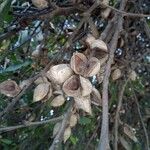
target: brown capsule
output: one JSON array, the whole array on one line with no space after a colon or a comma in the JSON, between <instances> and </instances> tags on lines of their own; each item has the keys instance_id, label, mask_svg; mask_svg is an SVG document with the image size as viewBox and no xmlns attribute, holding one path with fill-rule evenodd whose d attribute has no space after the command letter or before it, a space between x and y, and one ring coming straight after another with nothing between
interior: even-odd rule
<instances>
[{"instance_id":1,"label":"brown capsule","mask_svg":"<svg viewBox=\"0 0 150 150\"><path fill-rule=\"evenodd\" d=\"M43 100L47 95L49 91L50 85L50 83L42 83L38 85L34 90L33 98L33 102L35 102Z\"/></svg>"},{"instance_id":2,"label":"brown capsule","mask_svg":"<svg viewBox=\"0 0 150 150\"><path fill-rule=\"evenodd\" d=\"M81 91L80 87L81 89L80 85L80 81L78 77L79 76L74 75L72 76L64 82L63 86L63 90L67 96L70 96L75 97L81 95Z\"/></svg>"},{"instance_id":3,"label":"brown capsule","mask_svg":"<svg viewBox=\"0 0 150 150\"><path fill-rule=\"evenodd\" d=\"M111 77L112 77L112 81L113 79L114 81L120 78L121 76L121 70L119 69L117 69L113 71Z\"/></svg>"},{"instance_id":4,"label":"brown capsule","mask_svg":"<svg viewBox=\"0 0 150 150\"><path fill-rule=\"evenodd\" d=\"M33 5L40 9L44 9L44 8L48 7L48 2L45 0L32 0Z\"/></svg>"},{"instance_id":5,"label":"brown capsule","mask_svg":"<svg viewBox=\"0 0 150 150\"><path fill-rule=\"evenodd\" d=\"M80 75L80 79L81 91L81 95L84 96L90 95L90 94L92 91L92 86L91 82L87 79L81 76Z\"/></svg>"},{"instance_id":6,"label":"brown capsule","mask_svg":"<svg viewBox=\"0 0 150 150\"><path fill-rule=\"evenodd\" d=\"M59 95L57 96L52 100L51 105L51 106L55 107L59 107L65 103L65 99L63 95Z\"/></svg>"},{"instance_id":7,"label":"brown capsule","mask_svg":"<svg viewBox=\"0 0 150 150\"><path fill-rule=\"evenodd\" d=\"M91 115L92 115L91 103L90 96L85 96L87 97L76 97L74 98L76 106L78 109L81 109Z\"/></svg>"},{"instance_id":8,"label":"brown capsule","mask_svg":"<svg viewBox=\"0 0 150 150\"><path fill-rule=\"evenodd\" d=\"M71 77L72 74L73 76L73 72L72 70L68 64L58 64L60 65L56 65L50 68L49 72L48 70L46 74L49 79L53 82L61 85L70 77Z\"/></svg>"},{"instance_id":9,"label":"brown capsule","mask_svg":"<svg viewBox=\"0 0 150 150\"><path fill-rule=\"evenodd\" d=\"M87 59L85 55L81 53L76 52L72 54L74 55L71 57L71 59L70 63L71 67L76 74L84 75L84 73L86 66L88 60Z\"/></svg>"},{"instance_id":10,"label":"brown capsule","mask_svg":"<svg viewBox=\"0 0 150 150\"><path fill-rule=\"evenodd\" d=\"M15 81L11 80L6 80L8 81L5 81L1 83L0 84L0 93L1 93L9 97L14 97L18 94L20 94L18 93L22 90L20 88Z\"/></svg>"}]
</instances>

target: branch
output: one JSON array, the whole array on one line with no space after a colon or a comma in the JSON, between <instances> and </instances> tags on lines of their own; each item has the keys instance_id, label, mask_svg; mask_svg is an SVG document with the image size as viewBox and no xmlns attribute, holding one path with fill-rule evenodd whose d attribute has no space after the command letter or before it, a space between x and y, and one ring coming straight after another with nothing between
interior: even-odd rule
<instances>
[{"instance_id":1,"label":"branch","mask_svg":"<svg viewBox=\"0 0 150 150\"><path fill-rule=\"evenodd\" d=\"M120 13L124 16L133 17L139 17L143 18L146 17L150 17L150 14L143 14L131 13L120 10L117 9L109 5L105 4L101 2L100 1L101 6L104 6L111 9L116 12Z\"/></svg>"},{"instance_id":2,"label":"branch","mask_svg":"<svg viewBox=\"0 0 150 150\"><path fill-rule=\"evenodd\" d=\"M109 146L109 130L108 107L108 90L109 80L111 69L111 65L113 61L114 55L115 50L116 50L118 39L119 34L122 29L123 19L122 15L118 14L116 22L116 29L113 37L110 43L110 52L109 59L106 65L106 68L103 82L102 97L102 109L103 107L102 116L102 124L101 128L100 141L98 146L98 150L106 150L110 149ZM120 8L120 10L123 10L126 4L126 1L124 0L125 1L121 1Z\"/></svg>"},{"instance_id":3,"label":"branch","mask_svg":"<svg viewBox=\"0 0 150 150\"><path fill-rule=\"evenodd\" d=\"M122 104L124 91L125 91L125 88L128 82L128 80L126 80L122 86L119 92L118 97L118 104L115 117L115 123L114 127L115 135L114 139L115 141L114 146L114 150L118 150L118 144L117 146L118 142L118 128L119 114Z\"/></svg>"},{"instance_id":4,"label":"branch","mask_svg":"<svg viewBox=\"0 0 150 150\"><path fill-rule=\"evenodd\" d=\"M55 16L59 15L63 16L61 15L67 15L77 11L81 11L80 7L75 6L73 7L58 7L54 10L52 10L49 8L51 10L47 10L45 13L45 11L41 11L37 10L37 12L27 13L23 13L15 14L16 16L20 18L18 22L16 24L18 25L19 23L20 22L21 22L25 20L31 20L31 18L33 22L34 19L39 19L43 20L48 19L49 21L55 17ZM17 28L11 30L7 32L0 35L0 42L5 39L9 38L14 35L19 31L24 28L20 27L22 26L18 26Z\"/></svg>"},{"instance_id":5,"label":"branch","mask_svg":"<svg viewBox=\"0 0 150 150\"><path fill-rule=\"evenodd\" d=\"M0 128L0 133L14 130L27 127L36 126L49 123L55 123L61 121L63 118L63 116L58 117L47 120L43 121L31 122L27 122L29 121L25 122L25 124L13 126L5 127Z\"/></svg>"},{"instance_id":6,"label":"branch","mask_svg":"<svg viewBox=\"0 0 150 150\"><path fill-rule=\"evenodd\" d=\"M50 146L49 150L57 150L59 145L62 141L63 139L63 135L66 128L68 124L69 119L70 120L72 108L74 104L72 100L70 106L68 109L65 115L64 114L64 118L61 125L60 129L57 134L53 141L52 145Z\"/></svg>"}]
</instances>

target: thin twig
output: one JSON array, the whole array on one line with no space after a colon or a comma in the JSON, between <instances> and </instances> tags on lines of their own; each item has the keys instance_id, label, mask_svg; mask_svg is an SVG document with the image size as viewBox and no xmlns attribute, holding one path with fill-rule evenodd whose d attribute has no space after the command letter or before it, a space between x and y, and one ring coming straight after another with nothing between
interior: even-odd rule
<instances>
[{"instance_id":1,"label":"thin twig","mask_svg":"<svg viewBox=\"0 0 150 150\"><path fill-rule=\"evenodd\" d=\"M144 17L150 17L150 14L142 14L138 13L140 14L135 13L131 13L120 10L113 7L109 5L105 4L101 2L100 3L101 5L109 8L116 12L120 13L124 16L133 17L139 17L143 18Z\"/></svg>"},{"instance_id":2,"label":"thin twig","mask_svg":"<svg viewBox=\"0 0 150 150\"><path fill-rule=\"evenodd\" d=\"M114 146L114 150L118 150L118 127L119 117L119 113L122 105L124 90L125 92L125 88L128 82L128 78L124 83L120 89L118 96L118 102L115 118L115 123L114 127L115 135L114 139L115 141Z\"/></svg>"},{"instance_id":3,"label":"thin twig","mask_svg":"<svg viewBox=\"0 0 150 150\"><path fill-rule=\"evenodd\" d=\"M18 125L14 126L4 127L0 128L0 133L14 130L27 127L36 126L49 123L55 123L61 121L63 118L63 116L58 117L47 120L43 121L31 122L25 122L25 124Z\"/></svg>"},{"instance_id":4,"label":"thin twig","mask_svg":"<svg viewBox=\"0 0 150 150\"><path fill-rule=\"evenodd\" d=\"M113 61L114 55L115 50L116 50L118 39L119 34L122 29L123 19L122 15L118 15L116 25L116 29L113 37L110 44L110 52L109 59L106 65L105 75L103 81L102 98L102 109L103 107L102 116L102 124L101 128L100 141L98 146L98 150L106 150L110 149L109 144L109 130L108 113L108 89L110 73L111 69L111 65ZM123 10L126 4L126 1L124 0L125 1L121 1L120 8L120 10Z\"/></svg>"},{"instance_id":5,"label":"thin twig","mask_svg":"<svg viewBox=\"0 0 150 150\"><path fill-rule=\"evenodd\" d=\"M71 46L74 41L73 40L79 31L82 27L85 22L88 21L91 15L92 11L98 7L98 5L96 1L88 10L83 13L83 17L80 22L77 28L76 28L71 36L68 41L69 46Z\"/></svg>"}]
</instances>

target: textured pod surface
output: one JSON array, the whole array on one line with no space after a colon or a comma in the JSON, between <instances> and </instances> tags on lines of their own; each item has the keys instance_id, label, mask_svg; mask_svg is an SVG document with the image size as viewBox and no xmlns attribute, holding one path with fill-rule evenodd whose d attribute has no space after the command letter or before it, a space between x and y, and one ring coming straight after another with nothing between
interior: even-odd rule
<instances>
[{"instance_id":1,"label":"textured pod surface","mask_svg":"<svg viewBox=\"0 0 150 150\"><path fill-rule=\"evenodd\" d=\"M64 143L68 140L71 135L71 128L69 127L65 129L64 135L63 139Z\"/></svg>"},{"instance_id":2,"label":"textured pod surface","mask_svg":"<svg viewBox=\"0 0 150 150\"><path fill-rule=\"evenodd\" d=\"M81 109L86 112L90 114L91 116L92 114L91 103L90 96L86 96L88 97L76 97L74 98L75 102L77 108Z\"/></svg>"},{"instance_id":3,"label":"textured pod surface","mask_svg":"<svg viewBox=\"0 0 150 150\"><path fill-rule=\"evenodd\" d=\"M41 9L48 7L48 2L45 0L32 0L33 5L38 8Z\"/></svg>"},{"instance_id":4,"label":"textured pod surface","mask_svg":"<svg viewBox=\"0 0 150 150\"><path fill-rule=\"evenodd\" d=\"M56 96L53 100L52 99L51 106L56 107L58 107L64 104L65 100L66 99L62 96L64 95L60 95Z\"/></svg>"},{"instance_id":5,"label":"textured pod surface","mask_svg":"<svg viewBox=\"0 0 150 150\"><path fill-rule=\"evenodd\" d=\"M103 65L105 64L108 59L108 54L105 54L104 57L100 58L100 64Z\"/></svg>"},{"instance_id":6,"label":"textured pod surface","mask_svg":"<svg viewBox=\"0 0 150 150\"><path fill-rule=\"evenodd\" d=\"M9 97L14 97L18 94L20 94L18 93L22 90L20 88L15 81L11 80L6 80L8 81L5 81L1 83L0 84L0 93L1 93Z\"/></svg>"},{"instance_id":7,"label":"textured pod surface","mask_svg":"<svg viewBox=\"0 0 150 150\"><path fill-rule=\"evenodd\" d=\"M63 90L67 96L72 96L73 97L81 95L80 89L81 91L80 86L80 81L78 77L79 76L74 75L72 76L67 80L65 82L63 85Z\"/></svg>"},{"instance_id":8,"label":"textured pod surface","mask_svg":"<svg viewBox=\"0 0 150 150\"><path fill-rule=\"evenodd\" d=\"M81 76L80 77L81 91L81 95L84 96L90 95L90 94L92 91L92 86L91 82L87 79Z\"/></svg>"},{"instance_id":9,"label":"textured pod surface","mask_svg":"<svg viewBox=\"0 0 150 150\"><path fill-rule=\"evenodd\" d=\"M69 123L70 127L74 127L77 123L77 115L73 114L72 114L70 118L70 122Z\"/></svg>"},{"instance_id":10,"label":"textured pod surface","mask_svg":"<svg viewBox=\"0 0 150 150\"><path fill-rule=\"evenodd\" d=\"M101 41L103 40L98 39L94 41L93 41L91 45L91 49L98 49L103 51L108 52L108 49L106 44L104 43L106 42Z\"/></svg>"},{"instance_id":11,"label":"textured pod surface","mask_svg":"<svg viewBox=\"0 0 150 150\"><path fill-rule=\"evenodd\" d=\"M43 83L49 82L48 81L46 77L40 77L38 78L33 82L37 85Z\"/></svg>"},{"instance_id":12,"label":"textured pod surface","mask_svg":"<svg viewBox=\"0 0 150 150\"><path fill-rule=\"evenodd\" d=\"M40 101L46 97L49 91L50 85L49 83L42 83L40 84L35 88L33 96L33 102L35 102Z\"/></svg>"},{"instance_id":13,"label":"textured pod surface","mask_svg":"<svg viewBox=\"0 0 150 150\"><path fill-rule=\"evenodd\" d=\"M71 67L76 74L84 75L85 68L87 63L87 59L85 55L81 53L76 52L72 54L74 55L71 57L71 62L70 63Z\"/></svg>"},{"instance_id":14,"label":"textured pod surface","mask_svg":"<svg viewBox=\"0 0 150 150\"><path fill-rule=\"evenodd\" d=\"M117 70L114 70L111 76L112 77L112 81L113 79L114 81L120 78L121 76L121 70L119 69L115 69Z\"/></svg>"},{"instance_id":15,"label":"textured pod surface","mask_svg":"<svg viewBox=\"0 0 150 150\"><path fill-rule=\"evenodd\" d=\"M73 76L73 72L72 70L68 64L58 64L60 65L56 65L50 68L49 72L48 70L46 74L49 79L53 82L57 83L58 84L63 84L72 74Z\"/></svg>"},{"instance_id":16,"label":"textured pod surface","mask_svg":"<svg viewBox=\"0 0 150 150\"><path fill-rule=\"evenodd\" d=\"M135 71L133 70L132 69L129 75L129 78L133 81L135 81L137 77L137 75Z\"/></svg>"},{"instance_id":17,"label":"textured pod surface","mask_svg":"<svg viewBox=\"0 0 150 150\"><path fill-rule=\"evenodd\" d=\"M92 46L90 45L96 40L94 36L90 35L88 35L85 41L88 46Z\"/></svg>"},{"instance_id":18,"label":"textured pod surface","mask_svg":"<svg viewBox=\"0 0 150 150\"><path fill-rule=\"evenodd\" d=\"M91 98L91 100L93 104L98 106L102 106L102 101L100 93L94 86L92 89Z\"/></svg>"},{"instance_id":19,"label":"textured pod surface","mask_svg":"<svg viewBox=\"0 0 150 150\"><path fill-rule=\"evenodd\" d=\"M88 62L87 68L86 68L84 76L86 77L90 77L96 75L100 70L100 61L95 57L94 57L90 58L90 60Z\"/></svg>"}]
</instances>

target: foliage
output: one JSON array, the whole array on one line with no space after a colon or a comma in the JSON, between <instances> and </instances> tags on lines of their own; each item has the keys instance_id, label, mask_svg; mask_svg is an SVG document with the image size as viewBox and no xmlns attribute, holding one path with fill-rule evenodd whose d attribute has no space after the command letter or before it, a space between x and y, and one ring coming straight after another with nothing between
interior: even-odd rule
<instances>
[{"instance_id":1,"label":"foliage","mask_svg":"<svg viewBox=\"0 0 150 150\"><path fill-rule=\"evenodd\" d=\"M81 150L86 149L95 149L99 143L100 133L101 133L103 106L102 108L103 90L103 83L105 76L105 71L109 57L109 48L111 47L113 36L116 31L114 25L104 40L104 41L97 39L105 30L110 21L117 13L111 10L105 18L102 14L107 10L106 3L102 8L98 6L90 8L95 4L92 0L87 1L81 0L79 2L71 1L52 1L50 6L45 8L38 7L31 1L18 1L2 0L0 3L0 64L0 115L11 104L16 100L15 104L11 110L0 118L0 148L5 150L10 149L14 150L19 149L23 150L26 149L49 149L55 139L53 135L53 130L57 122L62 123L62 119L56 122L27 126L28 123L41 122L63 116L63 121L69 109L73 104L70 115L74 115L77 120L72 128L70 125L70 119L65 120L66 126L63 133L68 126L72 129L67 141L59 144L60 149L77 149ZM150 75L149 62L149 53L150 45L148 32L150 32L150 28L146 28L150 23L149 18L143 18L144 21L130 17L130 15L124 19L123 26L124 30L119 34L117 41L114 61L111 66L110 73L108 94L109 100L109 120L110 148L114 148L115 121L117 109L119 101L119 94L125 82L126 84L122 97L122 102L119 114L119 119L118 137L119 135L118 149L130 149L141 150L148 147L146 141L146 135L150 136L149 134L150 103L149 79ZM10 78L19 88L18 94L22 94L17 101L16 94L8 98L6 94L1 90L2 83ZM137 13L139 9L144 14L150 13L147 9L149 2L144 0L146 7L130 2L126 3L125 11ZM77 79L78 92L74 87L77 83L73 82L72 88L74 93L65 90L71 89L71 81L67 82L65 88L64 83L69 80L73 74ZM120 4L117 0L111 0L108 4L117 9ZM18 126L15 130L5 131L4 127ZM146 134L143 130L143 122L146 129ZM99 94L93 93L95 87ZM95 39L88 39L90 34ZM60 9L56 15L53 11ZM130 73L135 71L134 78ZM72 8L70 13L66 8ZM50 61L52 65L45 69L49 64ZM60 69L50 70L51 67ZM63 68L56 66L63 64ZM18 129L19 125L25 126ZM39 77L43 77L38 82ZM87 103L82 103L83 99ZM26 88L23 94L21 92ZM140 112L142 115L142 119L140 117ZM61 130L60 127L57 136ZM61 12L61 8L65 9ZM89 12L89 16L85 15ZM91 12L88 11L93 8Z\"/></svg>"}]
</instances>

